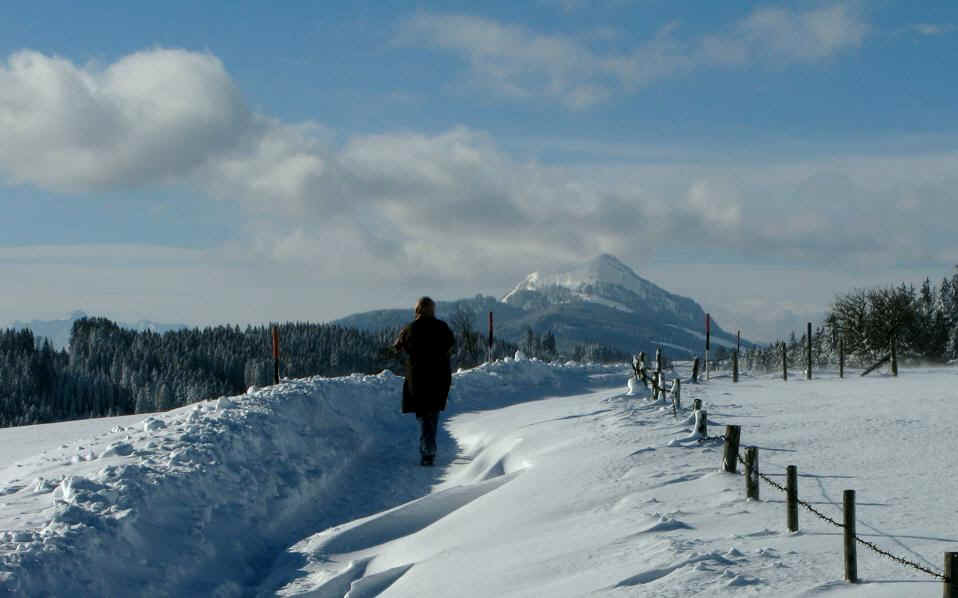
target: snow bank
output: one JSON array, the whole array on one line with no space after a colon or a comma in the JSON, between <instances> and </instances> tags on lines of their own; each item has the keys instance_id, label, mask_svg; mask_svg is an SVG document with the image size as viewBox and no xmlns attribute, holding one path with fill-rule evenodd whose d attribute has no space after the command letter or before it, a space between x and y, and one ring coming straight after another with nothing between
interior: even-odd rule
<instances>
[{"instance_id":1,"label":"snow bank","mask_svg":"<svg viewBox=\"0 0 958 598\"><path fill-rule=\"evenodd\" d=\"M251 580L306 527L324 522L324 514L344 496L351 468L378 444L414 435L410 421L399 413L401 378L387 371L379 375L295 380L235 397L217 399L141 419L134 425L119 425L97 437L65 443L5 469L0 493L0 589L24 595L237 595L245 590L235 580ZM609 372L614 368L524 361L500 361L456 374L449 409L453 412L496 406L585 384L590 376Z\"/></svg>"}]
</instances>

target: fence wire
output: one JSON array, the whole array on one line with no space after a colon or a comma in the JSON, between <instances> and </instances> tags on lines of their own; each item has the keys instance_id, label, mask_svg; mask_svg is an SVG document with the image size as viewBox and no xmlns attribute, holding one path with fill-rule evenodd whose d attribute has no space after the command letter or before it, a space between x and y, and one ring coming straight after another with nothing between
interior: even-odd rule
<instances>
[{"instance_id":1,"label":"fence wire","mask_svg":"<svg viewBox=\"0 0 958 598\"><path fill-rule=\"evenodd\" d=\"M950 579L941 572L936 571L921 564L895 555L882 549L873 543L855 535L855 541L878 554L888 558L904 566L909 567L934 577L946 583L951 583ZM844 529L845 525L826 515L807 502L797 498L797 503L824 521L834 526ZM759 477L764 481L782 492L787 493L786 488L759 471L757 471ZM745 460L739 452L737 456L739 462L745 467ZM719 438L725 439L724 435Z\"/></svg>"}]
</instances>

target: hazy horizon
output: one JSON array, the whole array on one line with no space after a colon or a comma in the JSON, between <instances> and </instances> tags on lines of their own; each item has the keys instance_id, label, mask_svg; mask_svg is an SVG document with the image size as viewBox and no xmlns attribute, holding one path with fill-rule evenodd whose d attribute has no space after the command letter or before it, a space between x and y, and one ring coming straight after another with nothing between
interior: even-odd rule
<instances>
[{"instance_id":1,"label":"hazy horizon","mask_svg":"<svg viewBox=\"0 0 958 598\"><path fill-rule=\"evenodd\" d=\"M124 315L122 311L115 313L78 308L64 314L52 314L46 317L20 318L0 324L7 325L24 325L34 321L46 322L65 321L81 314L90 317L103 317L125 324L137 324L145 322L168 326L199 327L221 325L266 325L276 322L295 321L328 322L366 311L398 309L408 309L411 317L413 312L413 301L408 301L406 305L396 303L379 305L367 309L352 311L329 318L277 318L253 321L208 320L200 321L172 321L160 320L147 314L134 312ZM752 342L765 343L784 339L792 332L802 334L807 321L816 326L822 323L825 313L800 315L787 313L772 321L761 321L732 314L720 306L710 308L703 305L704 310L711 313L716 323L728 332L742 331L743 336ZM478 295L491 296L499 300L517 285L511 285L507 290L496 294L481 292L449 297L434 295L438 301L443 302L470 298ZM540 272L558 271L573 264L564 264L561 268L541 269ZM897 281L914 284L917 288L922 280L914 281ZM848 288L835 293L843 293L854 289ZM694 300L698 302L697 298L691 295L684 295ZM888 286L891 282L875 286ZM675 290L665 288L669 293Z\"/></svg>"}]
</instances>

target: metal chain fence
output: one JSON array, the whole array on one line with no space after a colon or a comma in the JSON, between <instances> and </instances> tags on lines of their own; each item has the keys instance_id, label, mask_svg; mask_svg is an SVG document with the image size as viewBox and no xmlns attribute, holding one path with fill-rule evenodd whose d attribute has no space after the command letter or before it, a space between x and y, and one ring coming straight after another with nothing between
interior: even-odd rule
<instances>
[{"instance_id":1,"label":"metal chain fence","mask_svg":"<svg viewBox=\"0 0 958 598\"><path fill-rule=\"evenodd\" d=\"M941 572L933 570L916 562L895 555L880 548L875 544L855 534L855 541L880 555L888 558L904 566L913 568L947 583L952 581ZM834 526L844 529L845 525L817 510L814 506L798 498L797 503L824 521ZM773 487L786 494L786 488L759 471L758 474L761 479ZM744 466L746 462L739 452L737 456L739 462ZM724 435L719 438L725 439Z\"/></svg>"}]
</instances>

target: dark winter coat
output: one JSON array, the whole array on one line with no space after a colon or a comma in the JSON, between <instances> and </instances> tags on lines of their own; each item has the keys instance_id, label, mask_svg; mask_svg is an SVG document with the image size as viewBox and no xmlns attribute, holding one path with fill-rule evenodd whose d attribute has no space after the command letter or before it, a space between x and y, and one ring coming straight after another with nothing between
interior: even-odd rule
<instances>
[{"instance_id":1,"label":"dark winter coat","mask_svg":"<svg viewBox=\"0 0 958 598\"><path fill-rule=\"evenodd\" d=\"M403 388L402 413L424 413L437 412L445 409L451 382L450 355L455 344L454 335L446 323L433 317L420 316L402 330L394 345L398 350L405 351L408 356L407 372Z\"/></svg>"}]
</instances>

